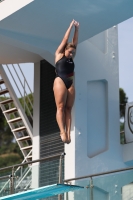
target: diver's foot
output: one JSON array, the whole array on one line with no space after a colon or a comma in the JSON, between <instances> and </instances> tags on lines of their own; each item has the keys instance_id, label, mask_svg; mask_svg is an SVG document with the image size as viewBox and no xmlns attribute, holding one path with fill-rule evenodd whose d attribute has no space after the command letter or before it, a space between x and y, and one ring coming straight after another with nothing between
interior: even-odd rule
<instances>
[{"instance_id":1,"label":"diver's foot","mask_svg":"<svg viewBox=\"0 0 133 200\"><path fill-rule=\"evenodd\" d=\"M65 143L67 143L67 139L66 134L65 132L60 132L60 134L61 140Z\"/></svg>"},{"instance_id":2,"label":"diver's foot","mask_svg":"<svg viewBox=\"0 0 133 200\"><path fill-rule=\"evenodd\" d=\"M67 136L67 144L71 143L71 138L69 133Z\"/></svg>"},{"instance_id":3,"label":"diver's foot","mask_svg":"<svg viewBox=\"0 0 133 200\"><path fill-rule=\"evenodd\" d=\"M71 139L69 139L68 141L67 139L67 144L70 144L71 143Z\"/></svg>"}]
</instances>

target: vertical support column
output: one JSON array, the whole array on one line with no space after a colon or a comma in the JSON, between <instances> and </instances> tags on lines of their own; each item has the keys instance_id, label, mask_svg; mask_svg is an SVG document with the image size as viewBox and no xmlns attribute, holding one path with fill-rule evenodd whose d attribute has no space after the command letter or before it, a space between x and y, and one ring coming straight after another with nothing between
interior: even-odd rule
<instances>
[{"instance_id":1,"label":"vertical support column","mask_svg":"<svg viewBox=\"0 0 133 200\"><path fill-rule=\"evenodd\" d=\"M61 154L59 162L59 184L63 183L62 182L62 156L64 155ZM62 195L60 193L58 196L58 200L62 200Z\"/></svg>"},{"instance_id":2,"label":"vertical support column","mask_svg":"<svg viewBox=\"0 0 133 200\"><path fill-rule=\"evenodd\" d=\"M90 200L93 200L93 181L91 176L90 179Z\"/></svg>"},{"instance_id":3,"label":"vertical support column","mask_svg":"<svg viewBox=\"0 0 133 200\"><path fill-rule=\"evenodd\" d=\"M34 64L34 102L33 111L34 109L33 116L33 146L32 155L33 160L39 159L40 157L40 135L39 137L40 129L40 62ZM39 186L39 163L36 163L32 165L32 188L38 188Z\"/></svg>"}]
</instances>

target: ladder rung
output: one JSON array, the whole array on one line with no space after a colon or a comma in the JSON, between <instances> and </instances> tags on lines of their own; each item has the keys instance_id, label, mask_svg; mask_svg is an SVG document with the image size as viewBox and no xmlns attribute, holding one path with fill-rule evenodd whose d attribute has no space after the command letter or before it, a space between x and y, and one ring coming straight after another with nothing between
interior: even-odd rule
<instances>
[{"instance_id":1,"label":"ladder rung","mask_svg":"<svg viewBox=\"0 0 133 200\"><path fill-rule=\"evenodd\" d=\"M8 89L2 89L4 90L0 90L0 95L4 94L9 92Z\"/></svg>"},{"instance_id":2,"label":"ladder rung","mask_svg":"<svg viewBox=\"0 0 133 200\"><path fill-rule=\"evenodd\" d=\"M11 123L21 121L23 119L20 117L16 118L13 119L9 120L8 119L8 123Z\"/></svg>"},{"instance_id":3,"label":"ladder rung","mask_svg":"<svg viewBox=\"0 0 133 200\"><path fill-rule=\"evenodd\" d=\"M2 79L0 79L0 84L3 84L4 82L4 80Z\"/></svg>"},{"instance_id":4,"label":"ladder rung","mask_svg":"<svg viewBox=\"0 0 133 200\"><path fill-rule=\"evenodd\" d=\"M0 104L7 104L11 102L13 102L13 100L11 99L6 99L8 100L1 101Z\"/></svg>"},{"instance_id":5,"label":"ladder rung","mask_svg":"<svg viewBox=\"0 0 133 200\"><path fill-rule=\"evenodd\" d=\"M22 147L21 150L25 150L32 149L32 146L25 146L27 147Z\"/></svg>"},{"instance_id":6,"label":"ladder rung","mask_svg":"<svg viewBox=\"0 0 133 200\"><path fill-rule=\"evenodd\" d=\"M26 157L27 159L31 159L32 158L32 154L31 156Z\"/></svg>"},{"instance_id":7,"label":"ladder rung","mask_svg":"<svg viewBox=\"0 0 133 200\"><path fill-rule=\"evenodd\" d=\"M18 141L31 140L31 137L30 136L27 136L19 138L16 140Z\"/></svg>"},{"instance_id":8,"label":"ladder rung","mask_svg":"<svg viewBox=\"0 0 133 200\"><path fill-rule=\"evenodd\" d=\"M12 130L12 132L18 132L26 129L26 127L24 126L22 127L20 127Z\"/></svg>"},{"instance_id":9,"label":"ladder rung","mask_svg":"<svg viewBox=\"0 0 133 200\"><path fill-rule=\"evenodd\" d=\"M17 108L13 108L11 109L9 109L2 112L4 113L11 113L17 111Z\"/></svg>"}]
</instances>

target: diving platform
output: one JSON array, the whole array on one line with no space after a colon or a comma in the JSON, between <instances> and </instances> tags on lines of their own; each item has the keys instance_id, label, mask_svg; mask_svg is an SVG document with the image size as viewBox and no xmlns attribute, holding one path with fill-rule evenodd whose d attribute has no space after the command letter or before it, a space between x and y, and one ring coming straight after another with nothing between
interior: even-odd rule
<instances>
[{"instance_id":1,"label":"diving platform","mask_svg":"<svg viewBox=\"0 0 133 200\"><path fill-rule=\"evenodd\" d=\"M31 200L29 199L35 200L50 197L57 195L59 195L67 192L74 191L79 189L83 189L84 187L79 186L75 185L59 184L54 184L52 185L46 186L35 189L34 189L27 191L15 194L10 195L0 198L0 200Z\"/></svg>"}]
</instances>

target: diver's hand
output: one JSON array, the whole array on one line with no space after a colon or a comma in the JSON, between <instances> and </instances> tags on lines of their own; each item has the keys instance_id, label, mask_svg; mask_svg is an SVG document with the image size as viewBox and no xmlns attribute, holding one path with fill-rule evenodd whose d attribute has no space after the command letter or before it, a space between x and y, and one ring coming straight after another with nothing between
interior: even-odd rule
<instances>
[{"instance_id":1,"label":"diver's hand","mask_svg":"<svg viewBox=\"0 0 133 200\"><path fill-rule=\"evenodd\" d=\"M78 22L74 20L74 25L76 29L79 29L79 22Z\"/></svg>"},{"instance_id":2,"label":"diver's hand","mask_svg":"<svg viewBox=\"0 0 133 200\"><path fill-rule=\"evenodd\" d=\"M74 18L70 24L71 29L72 28L74 24L75 21Z\"/></svg>"}]
</instances>

